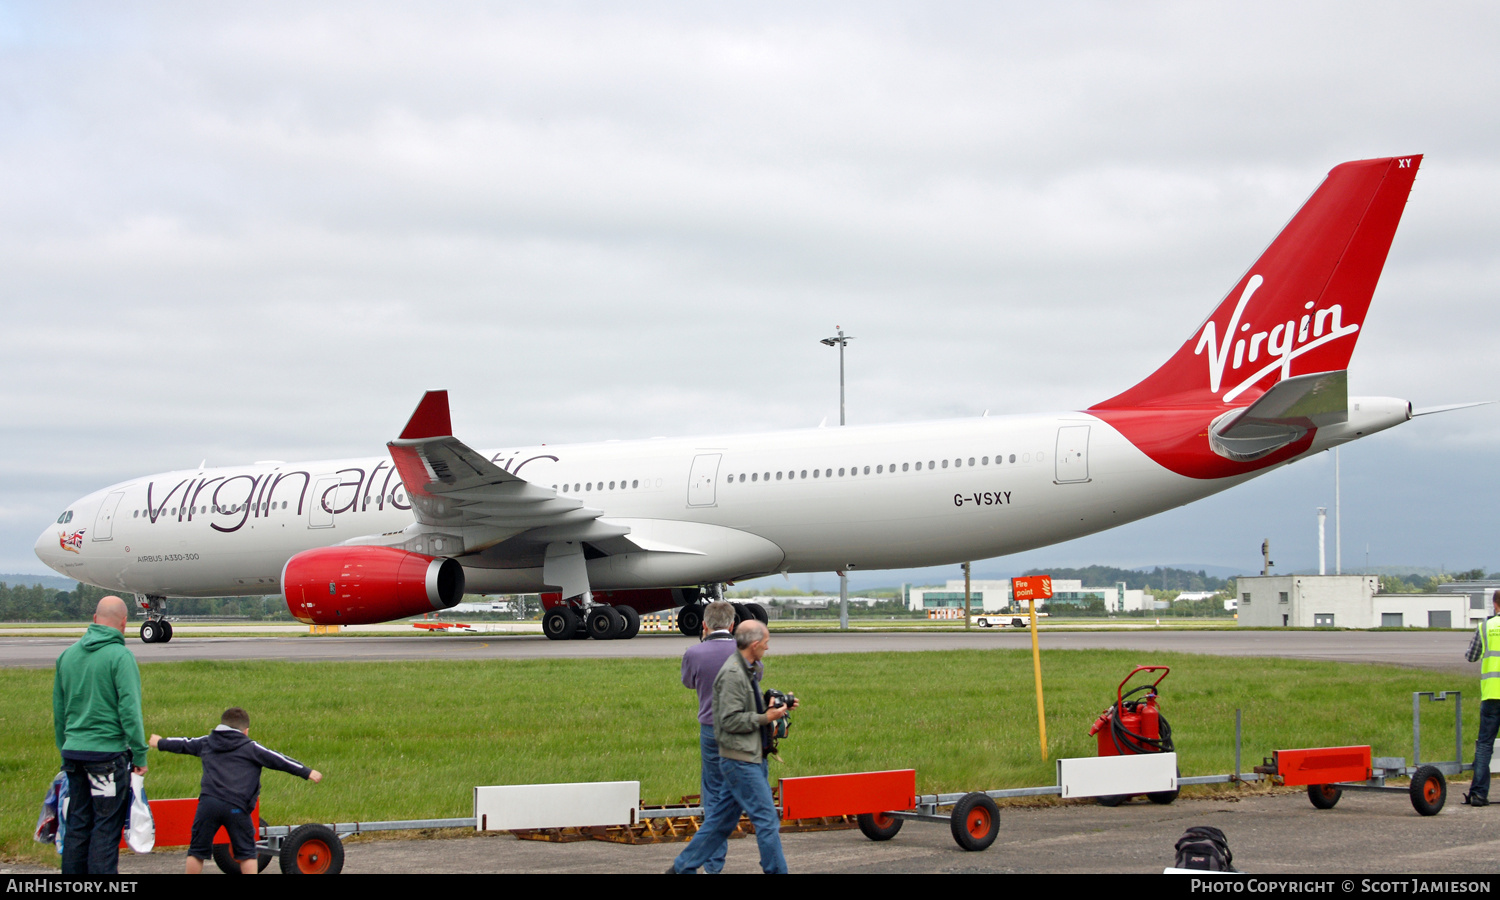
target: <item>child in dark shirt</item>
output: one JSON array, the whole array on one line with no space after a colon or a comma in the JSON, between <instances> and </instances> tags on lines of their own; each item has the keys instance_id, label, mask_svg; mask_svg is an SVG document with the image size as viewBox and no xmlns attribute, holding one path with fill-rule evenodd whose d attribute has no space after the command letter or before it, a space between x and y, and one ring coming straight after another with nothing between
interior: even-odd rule
<instances>
[{"instance_id":1,"label":"child in dark shirt","mask_svg":"<svg viewBox=\"0 0 1500 900\"><path fill-rule=\"evenodd\" d=\"M222 825L229 836L234 859L238 861L243 875L258 872L256 838L250 815L259 793L261 767L269 767L294 774L316 783L322 780L322 774L289 757L266 748L248 738L249 716L243 708L233 707L223 713L220 725L207 735L199 738L164 738L152 733L148 742L152 749L197 756L202 760L203 773L186 865L187 874L200 874L205 860L211 857L213 837Z\"/></svg>"}]
</instances>

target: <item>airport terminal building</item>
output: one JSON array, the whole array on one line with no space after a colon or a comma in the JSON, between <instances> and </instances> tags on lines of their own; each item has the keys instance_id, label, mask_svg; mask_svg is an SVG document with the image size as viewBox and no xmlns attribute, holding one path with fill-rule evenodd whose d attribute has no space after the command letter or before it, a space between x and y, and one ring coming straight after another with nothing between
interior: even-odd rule
<instances>
[{"instance_id":1,"label":"airport terminal building","mask_svg":"<svg viewBox=\"0 0 1500 900\"><path fill-rule=\"evenodd\" d=\"M1127 589L1124 581L1108 587L1084 587L1080 580L1063 580L1053 579L1053 597L1047 604L1059 607L1080 605L1094 599L1102 600L1107 613L1125 612L1150 608L1151 600L1144 591ZM945 587L913 588L908 591L907 606L913 610L960 608L964 606L964 580L949 580ZM970 580L971 609L976 612L999 612L1007 610L1011 604L1011 584L1008 580Z\"/></svg>"}]
</instances>

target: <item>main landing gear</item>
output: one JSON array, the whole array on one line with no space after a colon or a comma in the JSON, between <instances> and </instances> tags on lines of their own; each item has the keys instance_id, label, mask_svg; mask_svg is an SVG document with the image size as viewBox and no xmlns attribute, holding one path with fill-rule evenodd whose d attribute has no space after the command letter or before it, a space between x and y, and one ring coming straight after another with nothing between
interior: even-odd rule
<instances>
[{"instance_id":1,"label":"main landing gear","mask_svg":"<svg viewBox=\"0 0 1500 900\"><path fill-rule=\"evenodd\" d=\"M139 635L143 643L166 643L172 639L173 631L171 623L165 618L165 597L158 595L134 594L138 609L147 617L140 627Z\"/></svg>"},{"instance_id":2,"label":"main landing gear","mask_svg":"<svg viewBox=\"0 0 1500 900\"><path fill-rule=\"evenodd\" d=\"M635 637L640 628L640 617L634 608L626 605L601 605L592 606L581 612L567 605L555 606L547 610L542 621L544 634L551 640L563 640L593 638L597 640L627 639Z\"/></svg>"},{"instance_id":3,"label":"main landing gear","mask_svg":"<svg viewBox=\"0 0 1500 900\"><path fill-rule=\"evenodd\" d=\"M685 636L701 637L704 612L708 603L723 598L723 585L713 584L697 587L596 593L573 601L582 607L550 600L556 604L546 609L542 620L543 632L550 640L569 640L591 638L598 640L630 639L636 636L642 626L637 608L626 603L599 603L594 598L620 600L630 596L641 597L648 612L681 603L677 616L677 627ZM734 625L752 619L764 623L768 622L767 610L758 603L732 603L735 612Z\"/></svg>"},{"instance_id":4,"label":"main landing gear","mask_svg":"<svg viewBox=\"0 0 1500 900\"><path fill-rule=\"evenodd\" d=\"M700 637L703 623L703 614L708 601L706 601L685 606L678 612L678 628L685 636ZM764 624L769 622L767 610L758 603L740 603L731 603L735 611L734 627L744 620L754 619Z\"/></svg>"}]
</instances>

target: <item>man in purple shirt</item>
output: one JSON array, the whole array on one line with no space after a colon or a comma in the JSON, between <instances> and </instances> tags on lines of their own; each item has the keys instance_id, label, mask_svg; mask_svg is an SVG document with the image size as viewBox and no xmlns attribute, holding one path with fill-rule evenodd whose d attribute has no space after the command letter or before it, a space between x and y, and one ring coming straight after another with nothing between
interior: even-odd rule
<instances>
[{"instance_id":1,"label":"man in purple shirt","mask_svg":"<svg viewBox=\"0 0 1500 900\"><path fill-rule=\"evenodd\" d=\"M704 612L701 642L686 651L682 660L681 679L684 686L696 690L699 701L701 772L701 804L706 819L711 809L733 801L720 773L718 747L714 732L712 705L714 679L726 660L737 651L733 630L735 613L732 604L721 600L708 604ZM727 843L717 849L702 868L709 873L719 873L723 868L727 851Z\"/></svg>"}]
</instances>

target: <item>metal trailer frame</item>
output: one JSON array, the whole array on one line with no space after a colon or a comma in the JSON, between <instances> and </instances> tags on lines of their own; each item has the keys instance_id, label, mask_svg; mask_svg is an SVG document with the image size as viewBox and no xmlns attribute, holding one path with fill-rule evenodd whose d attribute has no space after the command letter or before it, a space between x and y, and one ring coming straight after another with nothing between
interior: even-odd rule
<instances>
[{"instance_id":1,"label":"metal trailer frame","mask_svg":"<svg viewBox=\"0 0 1500 900\"><path fill-rule=\"evenodd\" d=\"M1422 692L1412 693L1413 729L1413 765L1407 766L1405 757L1371 757L1370 778L1363 781L1346 781L1308 785L1308 796L1313 805L1320 809L1329 809L1338 803L1343 791L1403 792L1408 794L1415 810L1422 816L1436 815L1446 803L1447 791L1446 777L1473 770L1473 764L1463 763L1462 691ZM1444 702L1452 695L1455 718L1455 761L1421 763L1421 702L1423 697L1432 702ZM1283 777L1268 758L1257 770L1278 781ZM1405 787L1387 785L1388 778L1410 777L1411 784Z\"/></svg>"},{"instance_id":2,"label":"metal trailer frame","mask_svg":"<svg viewBox=\"0 0 1500 900\"><path fill-rule=\"evenodd\" d=\"M1343 790L1408 792L1418 813L1434 816L1446 800L1446 775L1472 771L1473 765L1462 763L1462 691L1413 692L1413 766L1406 766L1404 757L1372 757L1371 779L1361 782L1339 782L1328 785L1309 785L1310 798L1314 788L1332 789L1336 794L1326 808L1331 808ZM970 851L987 849L999 834L999 812L994 800L1062 794L1062 785L1041 786L973 792L917 795L913 809L858 815L860 829L869 839L881 841L893 838L905 821L948 823L959 846ZM339 845L336 856L342 865L342 839L355 834L383 831L447 828L478 828L478 821L475 817L334 823L325 825L282 826L260 825L257 847L260 854L285 856L293 835L301 829L325 828ZM1421 699L1443 703L1452 695L1455 713L1455 761L1423 763L1420 758L1420 729ZM1243 772L1242 767L1242 712L1235 710L1235 771L1229 774L1180 777L1176 781L1181 786L1281 780L1275 772ZM635 811L635 821L704 815L702 806L659 808L640 808ZM1412 777L1410 788L1386 785L1387 778Z\"/></svg>"}]
</instances>

